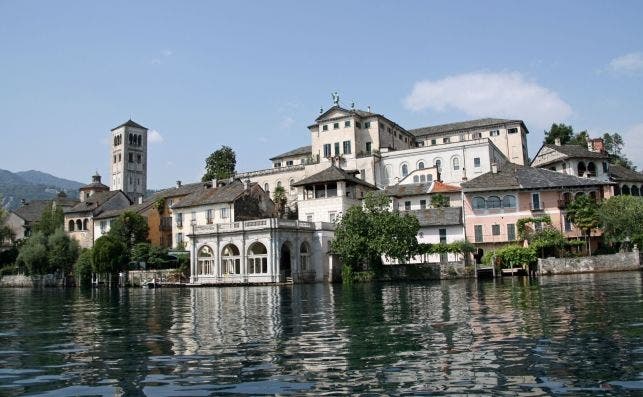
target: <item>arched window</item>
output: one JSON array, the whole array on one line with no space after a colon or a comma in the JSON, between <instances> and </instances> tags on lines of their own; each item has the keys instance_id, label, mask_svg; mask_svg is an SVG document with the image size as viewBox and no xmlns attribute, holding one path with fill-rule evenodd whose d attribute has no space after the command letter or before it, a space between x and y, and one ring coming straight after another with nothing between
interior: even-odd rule
<instances>
[{"instance_id":1,"label":"arched window","mask_svg":"<svg viewBox=\"0 0 643 397\"><path fill-rule=\"evenodd\" d=\"M459 159L458 157L454 157L452 160L452 162L453 170L456 171L460 169Z\"/></svg>"},{"instance_id":2,"label":"arched window","mask_svg":"<svg viewBox=\"0 0 643 397\"><path fill-rule=\"evenodd\" d=\"M593 162L589 162L587 166L587 172L589 177L596 177L597 173L595 164Z\"/></svg>"},{"instance_id":3,"label":"arched window","mask_svg":"<svg viewBox=\"0 0 643 397\"><path fill-rule=\"evenodd\" d=\"M441 161L440 159L436 159L434 164L438 171L439 172L441 172Z\"/></svg>"},{"instance_id":4,"label":"arched window","mask_svg":"<svg viewBox=\"0 0 643 397\"><path fill-rule=\"evenodd\" d=\"M401 171L402 177L406 177L408 174L408 166L405 162L405 164L402 164Z\"/></svg>"},{"instance_id":5,"label":"arched window","mask_svg":"<svg viewBox=\"0 0 643 397\"><path fill-rule=\"evenodd\" d=\"M387 186L390 182L390 180L392 173L392 167L391 165L387 165L385 168L384 173L384 182Z\"/></svg>"},{"instance_id":6,"label":"arched window","mask_svg":"<svg viewBox=\"0 0 643 397\"><path fill-rule=\"evenodd\" d=\"M427 177L427 182L431 182L433 179L433 175L431 174L427 174L426 179Z\"/></svg>"},{"instance_id":7,"label":"arched window","mask_svg":"<svg viewBox=\"0 0 643 397\"><path fill-rule=\"evenodd\" d=\"M267 257L267 250L264 244L258 242L254 242L248 249L248 257L247 268L248 274L264 274L268 273Z\"/></svg>"},{"instance_id":8,"label":"arched window","mask_svg":"<svg viewBox=\"0 0 643 397\"><path fill-rule=\"evenodd\" d=\"M290 179L289 182L289 187L291 191L294 191L296 188L292 185L295 183L294 179Z\"/></svg>"},{"instance_id":9,"label":"arched window","mask_svg":"<svg viewBox=\"0 0 643 397\"><path fill-rule=\"evenodd\" d=\"M621 191L623 195L630 195L630 189L628 185L623 185Z\"/></svg>"},{"instance_id":10,"label":"arched window","mask_svg":"<svg viewBox=\"0 0 643 397\"><path fill-rule=\"evenodd\" d=\"M640 194L640 190L638 186L637 185L633 185L631 188L631 195L634 196L639 196Z\"/></svg>"},{"instance_id":11,"label":"arched window","mask_svg":"<svg viewBox=\"0 0 643 397\"><path fill-rule=\"evenodd\" d=\"M580 161L582 162L579 162L577 167L578 175L579 177L583 177L586 171L586 167L584 162Z\"/></svg>"},{"instance_id":12,"label":"arched window","mask_svg":"<svg viewBox=\"0 0 643 397\"><path fill-rule=\"evenodd\" d=\"M221 258L221 268L224 275L229 274L241 274L240 257L238 248L233 244L228 244L223 248Z\"/></svg>"},{"instance_id":13,"label":"arched window","mask_svg":"<svg viewBox=\"0 0 643 397\"><path fill-rule=\"evenodd\" d=\"M487 208L500 208L501 206L501 201L499 197L495 196L491 196L487 198Z\"/></svg>"},{"instance_id":14,"label":"arched window","mask_svg":"<svg viewBox=\"0 0 643 397\"><path fill-rule=\"evenodd\" d=\"M142 146L142 136L140 135L138 135L137 144L138 146Z\"/></svg>"},{"instance_id":15,"label":"arched window","mask_svg":"<svg viewBox=\"0 0 643 397\"><path fill-rule=\"evenodd\" d=\"M77 219L76 222L76 230L83 230L83 225L81 220L79 219Z\"/></svg>"},{"instance_id":16,"label":"arched window","mask_svg":"<svg viewBox=\"0 0 643 397\"><path fill-rule=\"evenodd\" d=\"M420 177L418 175L414 175L413 177L413 181L414 183L418 183L420 181Z\"/></svg>"},{"instance_id":17,"label":"arched window","mask_svg":"<svg viewBox=\"0 0 643 397\"><path fill-rule=\"evenodd\" d=\"M426 182L426 177L423 173L423 175L420 175L420 182ZM430 174L429 176L431 176Z\"/></svg>"},{"instance_id":18,"label":"arched window","mask_svg":"<svg viewBox=\"0 0 643 397\"><path fill-rule=\"evenodd\" d=\"M579 192L575 194L575 198L579 198L579 197L584 195L586 193L582 192Z\"/></svg>"},{"instance_id":19,"label":"arched window","mask_svg":"<svg viewBox=\"0 0 643 397\"><path fill-rule=\"evenodd\" d=\"M484 198L480 197L474 197L473 200L473 208L476 209L485 209L486 207L486 202Z\"/></svg>"},{"instance_id":20,"label":"arched window","mask_svg":"<svg viewBox=\"0 0 643 397\"><path fill-rule=\"evenodd\" d=\"M197 274L202 275L209 275L214 274L215 270L214 259L214 252L209 246L205 245L198 250L197 257Z\"/></svg>"},{"instance_id":21,"label":"arched window","mask_svg":"<svg viewBox=\"0 0 643 397\"><path fill-rule=\"evenodd\" d=\"M133 142L133 136L130 132L130 134L128 134L128 141L131 146Z\"/></svg>"},{"instance_id":22,"label":"arched window","mask_svg":"<svg viewBox=\"0 0 643 397\"><path fill-rule=\"evenodd\" d=\"M614 188L614 195L621 195L621 189L619 185L615 185Z\"/></svg>"},{"instance_id":23,"label":"arched window","mask_svg":"<svg viewBox=\"0 0 643 397\"><path fill-rule=\"evenodd\" d=\"M88 219L84 219L83 224L83 230L88 230Z\"/></svg>"},{"instance_id":24,"label":"arched window","mask_svg":"<svg viewBox=\"0 0 643 397\"><path fill-rule=\"evenodd\" d=\"M516 200L515 196L511 195L507 195L503 197L502 204L503 208L516 208Z\"/></svg>"},{"instance_id":25,"label":"arched window","mask_svg":"<svg viewBox=\"0 0 643 397\"><path fill-rule=\"evenodd\" d=\"M300 247L300 258L301 270L304 271L309 271L310 269L310 248L307 242L302 242L301 246Z\"/></svg>"},{"instance_id":26,"label":"arched window","mask_svg":"<svg viewBox=\"0 0 643 397\"><path fill-rule=\"evenodd\" d=\"M277 182L276 186L279 187L281 187L282 186L281 181L277 181Z\"/></svg>"},{"instance_id":27,"label":"arched window","mask_svg":"<svg viewBox=\"0 0 643 397\"><path fill-rule=\"evenodd\" d=\"M571 193L567 192L564 192L562 198L563 196L563 201L565 205L568 205L572 200Z\"/></svg>"},{"instance_id":28,"label":"arched window","mask_svg":"<svg viewBox=\"0 0 643 397\"><path fill-rule=\"evenodd\" d=\"M417 169L420 170L424 169L425 167L424 163L423 161L419 161L417 164Z\"/></svg>"},{"instance_id":29,"label":"arched window","mask_svg":"<svg viewBox=\"0 0 643 397\"><path fill-rule=\"evenodd\" d=\"M74 229L75 224L73 220L69 220L68 225L68 231L73 232L75 228Z\"/></svg>"},{"instance_id":30,"label":"arched window","mask_svg":"<svg viewBox=\"0 0 643 397\"><path fill-rule=\"evenodd\" d=\"M268 193L270 192L269 185L270 184L266 183L264 185L264 191Z\"/></svg>"}]
</instances>

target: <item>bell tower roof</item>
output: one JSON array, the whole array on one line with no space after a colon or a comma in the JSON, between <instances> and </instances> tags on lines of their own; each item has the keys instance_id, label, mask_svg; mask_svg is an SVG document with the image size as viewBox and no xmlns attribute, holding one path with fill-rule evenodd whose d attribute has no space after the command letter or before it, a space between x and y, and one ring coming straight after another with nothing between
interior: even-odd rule
<instances>
[{"instance_id":1,"label":"bell tower roof","mask_svg":"<svg viewBox=\"0 0 643 397\"><path fill-rule=\"evenodd\" d=\"M113 131L122 127L129 127L138 128L142 129L147 130L147 128L137 123L130 119L129 120L122 124L110 130Z\"/></svg>"}]
</instances>

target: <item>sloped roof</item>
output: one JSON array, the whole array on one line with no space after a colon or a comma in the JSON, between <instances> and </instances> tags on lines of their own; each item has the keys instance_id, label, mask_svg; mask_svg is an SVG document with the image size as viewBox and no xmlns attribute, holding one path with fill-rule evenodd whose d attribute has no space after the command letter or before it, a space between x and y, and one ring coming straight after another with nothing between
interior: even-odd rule
<instances>
[{"instance_id":1,"label":"sloped roof","mask_svg":"<svg viewBox=\"0 0 643 397\"><path fill-rule=\"evenodd\" d=\"M420 210L407 211L409 213L417 218L421 226L440 226L457 225L462 224L462 207L445 207L443 208L432 208Z\"/></svg>"},{"instance_id":2,"label":"sloped roof","mask_svg":"<svg viewBox=\"0 0 643 397\"><path fill-rule=\"evenodd\" d=\"M542 168L537 168L519 165L511 163L507 163L499 169L497 173L489 172L461 184L464 192L475 191L517 189L552 188L561 187L570 187L591 186L606 185L611 183L589 178L582 178Z\"/></svg>"},{"instance_id":3,"label":"sloped roof","mask_svg":"<svg viewBox=\"0 0 643 397\"><path fill-rule=\"evenodd\" d=\"M153 206L155 202L145 202L141 204L137 204L122 208L113 210L105 211L94 217L94 219L103 219L114 218L119 216L125 212L130 212L141 213Z\"/></svg>"},{"instance_id":4,"label":"sloped roof","mask_svg":"<svg viewBox=\"0 0 643 397\"><path fill-rule=\"evenodd\" d=\"M448 184L444 183L441 181L435 181L431 190L431 193L451 193L460 192L462 189L458 186Z\"/></svg>"},{"instance_id":5,"label":"sloped roof","mask_svg":"<svg viewBox=\"0 0 643 397\"><path fill-rule=\"evenodd\" d=\"M180 196L184 196L193 193L193 192L206 189L208 182L198 182L196 183L183 184L179 187L173 187L164 189L156 192L150 196L145 199L145 202L154 202L160 199L162 199Z\"/></svg>"},{"instance_id":6,"label":"sloped roof","mask_svg":"<svg viewBox=\"0 0 643 397\"><path fill-rule=\"evenodd\" d=\"M643 173L631 170L627 168L620 165L611 164L609 168L609 175L612 180L620 182L623 181L630 181L643 182Z\"/></svg>"},{"instance_id":7,"label":"sloped roof","mask_svg":"<svg viewBox=\"0 0 643 397\"><path fill-rule=\"evenodd\" d=\"M268 160L274 160L282 158L297 156L304 155L308 154L308 155L312 153L312 146L310 145L306 145L308 146L303 146L289 151L273 157Z\"/></svg>"},{"instance_id":8,"label":"sloped roof","mask_svg":"<svg viewBox=\"0 0 643 397\"><path fill-rule=\"evenodd\" d=\"M129 120L116 127L112 128L111 131L113 131L119 128L124 127L130 127L143 129L147 130L147 128L129 119Z\"/></svg>"},{"instance_id":9,"label":"sloped roof","mask_svg":"<svg viewBox=\"0 0 643 397\"><path fill-rule=\"evenodd\" d=\"M78 203L77 205L64 211L66 213L83 212L92 211L94 210L118 194L123 192L119 190L109 191L95 193L88 198L83 202Z\"/></svg>"},{"instance_id":10,"label":"sloped roof","mask_svg":"<svg viewBox=\"0 0 643 397\"><path fill-rule=\"evenodd\" d=\"M105 190L109 190L109 187L100 182L93 182L79 188L79 190Z\"/></svg>"},{"instance_id":11,"label":"sloped roof","mask_svg":"<svg viewBox=\"0 0 643 397\"><path fill-rule=\"evenodd\" d=\"M317 121L323 120L326 116L334 111L342 111L351 114L357 115L361 117L380 116L384 117L379 114L374 113L356 109L348 109L335 105L330 108L315 119Z\"/></svg>"},{"instance_id":12,"label":"sloped roof","mask_svg":"<svg viewBox=\"0 0 643 397\"><path fill-rule=\"evenodd\" d=\"M610 158L607 154L599 152L590 151L587 147L580 145L568 144L562 145L548 144L544 144L539 150L532 163L538 158L540 153L545 147L556 151L562 154L564 156L549 161L538 164L539 167L569 158L581 158L604 159Z\"/></svg>"},{"instance_id":13,"label":"sloped roof","mask_svg":"<svg viewBox=\"0 0 643 397\"><path fill-rule=\"evenodd\" d=\"M408 130L411 134L416 136L433 135L476 128L489 127L510 123L518 123L522 124L528 134L528 132L522 120L503 119L495 118L482 118L484 119L479 119L445 124L425 127Z\"/></svg>"},{"instance_id":14,"label":"sloped roof","mask_svg":"<svg viewBox=\"0 0 643 397\"><path fill-rule=\"evenodd\" d=\"M329 182L346 181L351 182L372 188L373 189L377 189L375 186L360 179L355 177L354 175L358 171L349 171L339 168L332 164L330 167L292 184L292 186L300 186L319 183Z\"/></svg>"},{"instance_id":15,"label":"sloped roof","mask_svg":"<svg viewBox=\"0 0 643 397\"><path fill-rule=\"evenodd\" d=\"M44 212L51 204L53 200L34 200L25 204L13 211L13 213L20 217L22 219L27 222L34 222L39 220Z\"/></svg>"},{"instance_id":16,"label":"sloped roof","mask_svg":"<svg viewBox=\"0 0 643 397\"><path fill-rule=\"evenodd\" d=\"M428 194L432 184L431 182L425 182L421 183L403 184L398 184L390 186L385 187L384 191L387 195L395 197L401 197L417 195L421 195Z\"/></svg>"},{"instance_id":17,"label":"sloped roof","mask_svg":"<svg viewBox=\"0 0 643 397\"><path fill-rule=\"evenodd\" d=\"M232 202L245 192L243 182L236 180L228 184L214 188L197 190L186 196L177 203L172 206L172 208L181 208L211 204L224 203ZM258 185L255 183L250 183L249 186L253 186Z\"/></svg>"}]
</instances>

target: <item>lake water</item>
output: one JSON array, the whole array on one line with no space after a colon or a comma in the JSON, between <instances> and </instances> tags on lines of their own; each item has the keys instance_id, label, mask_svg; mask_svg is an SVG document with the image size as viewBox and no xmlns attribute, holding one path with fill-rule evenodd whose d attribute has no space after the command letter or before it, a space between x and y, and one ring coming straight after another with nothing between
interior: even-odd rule
<instances>
[{"instance_id":1,"label":"lake water","mask_svg":"<svg viewBox=\"0 0 643 397\"><path fill-rule=\"evenodd\" d=\"M324 284L271 287L240 287L144 290L0 289L0 395L33 395L56 396L94 395L199 396L227 394L304 394L545 395L643 395L643 273L621 273L547 277L540 279L467 280L394 284L328 285Z\"/></svg>"}]
</instances>

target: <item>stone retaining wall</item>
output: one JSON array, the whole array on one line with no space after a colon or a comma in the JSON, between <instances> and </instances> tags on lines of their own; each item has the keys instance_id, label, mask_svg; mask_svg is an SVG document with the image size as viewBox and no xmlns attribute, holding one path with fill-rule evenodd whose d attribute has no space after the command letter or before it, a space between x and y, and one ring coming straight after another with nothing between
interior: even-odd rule
<instances>
[{"instance_id":1,"label":"stone retaining wall","mask_svg":"<svg viewBox=\"0 0 643 397\"><path fill-rule=\"evenodd\" d=\"M631 252L608 255L599 255L587 257L563 258L554 258L538 259L538 271L540 275L559 274L588 273L593 272L627 271L640 270L641 266L639 250L635 250Z\"/></svg>"},{"instance_id":2,"label":"stone retaining wall","mask_svg":"<svg viewBox=\"0 0 643 397\"><path fill-rule=\"evenodd\" d=\"M72 286L74 285L73 278L55 277L52 273L47 275L39 276L13 275L3 276L0 280L0 287L25 287L30 288L37 287L35 288L50 287L59 287Z\"/></svg>"},{"instance_id":3,"label":"stone retaining wall","mask_svg":"<svg viewBox=\"0 0 643 397\"><path fill-rule=\"evenodd\" d=\"M176 283L180 282L179 278L176 275L178 269L166 269L162 270L147 270L129 271L127 275L127 281L130 286L134 286L138 287L149 282L153 280L158 283L162 283L167 282ZM184 283L189 280L183 280Z\"/></svg>"},{"instance_id":4,"label":"stone retaining wall","mask_svg":"<svg viewBox=\"0 0 643 397\"><path fill-rule=\"evenodd\" d=\"M453 261L455 262L439 263L407 264L385 265L382 280L390 281L395 280L439 280L475 277L475 272L472 266L465 266L464 261Z\"/></svg>"}]
</instances>

